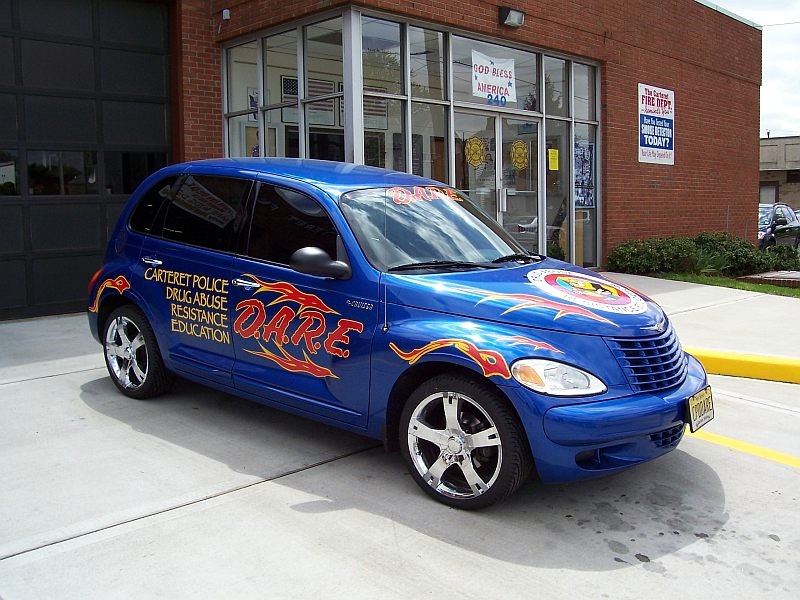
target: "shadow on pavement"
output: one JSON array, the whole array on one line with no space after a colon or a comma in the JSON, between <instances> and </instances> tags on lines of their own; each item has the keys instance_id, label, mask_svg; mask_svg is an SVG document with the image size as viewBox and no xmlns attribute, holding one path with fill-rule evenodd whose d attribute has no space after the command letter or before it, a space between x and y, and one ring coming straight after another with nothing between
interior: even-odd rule
<instances>
[{"instance_id":1,"label":"shadow on pavement","mask_svg":"<svg viewBox=\"0 0 800 600\"><path fill-rule=\"evenodd\" d=\"M171 394L152 401L133 401L119 394L106 376L86 383L81 387L81 399L93 410L124 423L135 430L228 465L235 471L274 481L271 485L281 485L320 498L288 507L301 518L314 519L331 512L359 510L367 512L446 543L492 559L530 566L587 570L609 570L640 563L649 571L663 573L664 567L653 561L698 542L698 560L713 560L714 537L726 537L725 493L719 477L709 466L681 450L618 475L586 482L550 486L531 480L508 501L479 512L453 510L431 500L416 487L399 454L385 454L374 441L180 380ZM331 457L330 447L314 451L319 439L333 439L339 456L352 455L309 469L304 468Z\"/></svg>"}]
</instances>

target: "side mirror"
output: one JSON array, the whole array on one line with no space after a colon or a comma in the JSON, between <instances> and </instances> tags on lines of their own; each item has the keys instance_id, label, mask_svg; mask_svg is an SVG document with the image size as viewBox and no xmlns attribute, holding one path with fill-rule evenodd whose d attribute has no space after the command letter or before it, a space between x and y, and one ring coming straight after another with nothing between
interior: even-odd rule
<instances>
[{"instance_id":1,"label":"side mirror","mask_svg":"<svg viewBox=\"0 0 800 600\"><path fill-rule=\"evenodd\" d=\"M352 273L350 266L346 263L342 261L333 260L327 252L317 247L305 247L294 252L290 258L289 264L292 269L302 273L320 277L326 277L338 279L347 279L351 277Z\"/></svg>"}]
</instances>

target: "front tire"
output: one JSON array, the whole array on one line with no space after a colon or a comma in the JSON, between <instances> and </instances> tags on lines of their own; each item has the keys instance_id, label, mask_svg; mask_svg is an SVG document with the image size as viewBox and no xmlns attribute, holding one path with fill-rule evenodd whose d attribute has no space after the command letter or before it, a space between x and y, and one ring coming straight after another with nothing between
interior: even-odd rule
<instances>
[{"instance_id":1,"label":"front tire","mask_svg":"<svg viewBox=\"0 0 800 600\"><path fill-rule=\"evenodd\" d=\"M172 379L164 366L153 331L146 318L140 310L133 306L123 306L113 311L105 323L103 332L105 362L112 381L123 394L136 399L147 399L159 395L168 389Z\"/></svg>"},{"instance_id":2,"label":"front tire","mask_svg":"<svg viewBox=\"0 0 800 600\"><path fill-rule=\"evenodd\" d=\"M464 509L483 508L506 498L526 480L532 469L532 461L523 431L515 415L503 397L487 383L458 374L446 374L430 379L414 391L405 406L401 416L399 436L400 447L412 476L420 487L436 500L451 506Z\"/></svg>"}]
</instances>

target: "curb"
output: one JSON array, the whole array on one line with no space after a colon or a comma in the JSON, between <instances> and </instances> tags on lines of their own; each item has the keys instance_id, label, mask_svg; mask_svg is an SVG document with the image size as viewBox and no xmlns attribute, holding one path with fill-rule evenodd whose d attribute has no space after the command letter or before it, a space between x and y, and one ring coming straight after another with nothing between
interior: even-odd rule
<instances>
[{"instance_id":1,"label":"curb","mask_svg":"<svg viewBox=\"0 0 800 600\"><path fill-rule=\"evenodd\" d=\"M693 348L684 348L684 350L698 359L709 374L723 375L789 383L800 384L800 359L755 355L731 353L719 351Z\"/></svg>"}]
</instances>

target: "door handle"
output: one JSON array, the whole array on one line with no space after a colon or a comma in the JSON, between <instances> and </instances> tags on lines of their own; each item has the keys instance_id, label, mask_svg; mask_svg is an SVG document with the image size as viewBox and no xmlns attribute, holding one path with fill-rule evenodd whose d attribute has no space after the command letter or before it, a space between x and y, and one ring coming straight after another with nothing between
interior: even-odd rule
<instances>
[{"instance_id":1,"label":"door handle","mask_svg":"<svg viewBox=\"0 0 800 600\"><path fill-rule=\"evenodd\" d=\"M141 260L143 263L154 266L160 266L163 264L161 260L151 257L147 256L149 257L142 257Z\"/></svg>"},{"instance_id":2,"label":"door handle","mask_svg":"<svg viewBox=\"0 0 800 600\"><path fill-rule=\"evenodd\" d=\"M259 284L253 281L239 278L232 279L232 285L238 287L250 288L259 287Z\"/></svg>"}]
</instances>

